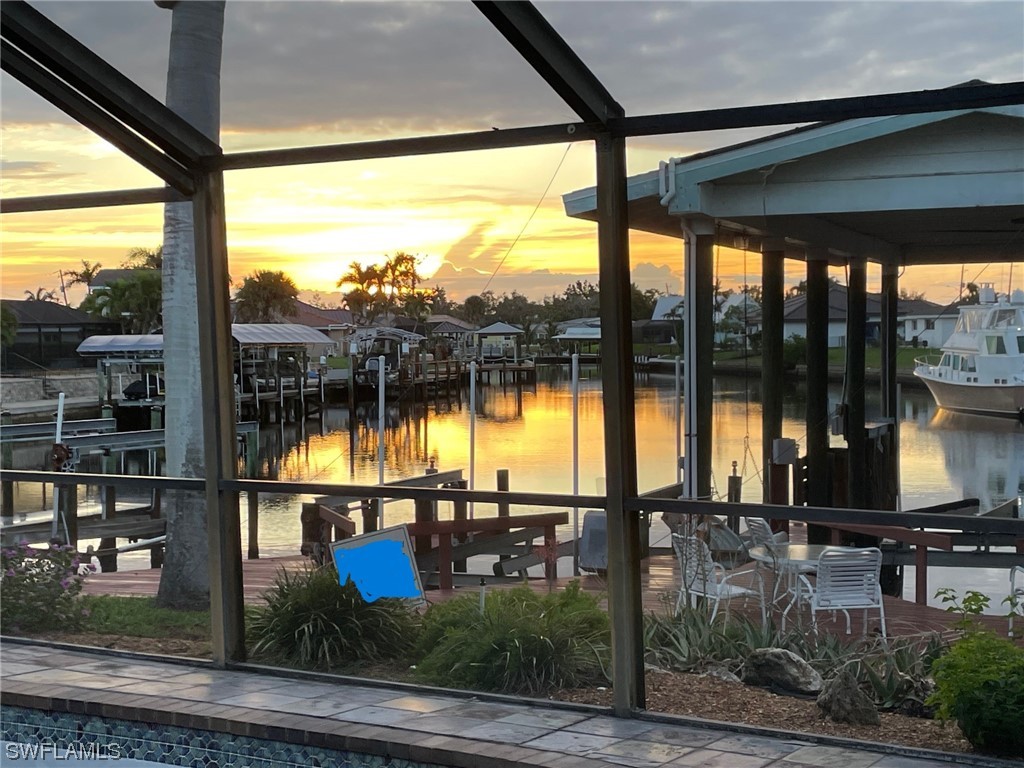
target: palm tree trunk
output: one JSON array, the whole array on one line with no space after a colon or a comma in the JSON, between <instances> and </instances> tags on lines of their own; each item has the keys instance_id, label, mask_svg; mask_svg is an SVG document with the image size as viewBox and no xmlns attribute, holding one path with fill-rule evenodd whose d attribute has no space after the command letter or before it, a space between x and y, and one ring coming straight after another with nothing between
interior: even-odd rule
<instances>
[{"instance_id":1,"label":"palm tree trunk","mask_svg":"<svg viewBox=\"0 0 1024 768\"><path fill-rule=\"evenodd\" d=\"M198 329L195 248L191 202L166 204L165 209L162 275L165 378L166 475L185 477L203 477L203 431ZM225 2L219 1L184 0L171 4L172 14L166 105L219 144L220 110L220 74ZM175 607L205 607L209 602L206 511L203 494L173 492L164 505L167 528L166 552L157 599L160 605Z\"/></svg>"}]
</instances>

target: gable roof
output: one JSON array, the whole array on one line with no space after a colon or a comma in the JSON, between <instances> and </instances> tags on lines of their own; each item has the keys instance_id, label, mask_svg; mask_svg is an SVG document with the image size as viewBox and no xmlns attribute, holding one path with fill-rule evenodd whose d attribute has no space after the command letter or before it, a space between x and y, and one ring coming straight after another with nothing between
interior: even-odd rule
<instances>
[{"instance_id":1,"label":"gable roof","mask_svg":"<svg viewBox=\"0 0 1024 768\"><path fill-rule=\"evenodd\" d=\"M630 177L627 181L629 227L681 238L680 218L715 226L715 244L755 251L767 240L786 243L787 256L801 258L811 248L828 255L832 263L841 264L854 257L898 265L1007 261L1020 251L1013 240L1020 228L1015 224L1024 210L1024 106L1016 105L819 123L659 164L659 169ZM596 220L596 188L592 187L563 195L567 215Z\"/></svg>"},{"instance_id":2,"label":"gable roof","mask_svg":"<svg viewBox=\"0 0 1024 768\"><path fill-rule=\"evenodd\" d=\"M127 279L141 273L146 273L159 272L159 270L139 268L135 269L131 268L112 268L99 270L93 278L91 284L87 286L90 291L99 288L103 288L119 280Z\"/></svg>"},{"instance_id":3,"label":"gable roof","mask_svg":"<svg viewBox=\"0 0 1024 768\"><path fill-rule=\"evenodd\" d=\"M325 330L332 325L354 325L353 313L349 310L340 308L332 309L320 308L296 299L295 304L296 314L285 318L289 323L305 325L317 329Z\"/></svg>"},{"instance_id":4,"label":"gable roof","mask_svg":"<svg viewBox=\"0 0 1024 768\"><path fill-rule=\"evenodd\" d=\"M478 336L504 336L522 334L523 330L515 326L502 322L495 322L488 326L480 329L475 332Z\"/></svg>"},{"instance_id":5,"label":"gable roof","mask_svg":"<svg viewBox=\"0 0 1024 768\"><path fill-rule=\"evenodd\" d=\"M30 300L3 300L3 304L11 309L18 321L19 326L40 325L67 325L104 327L119 326L118 322L103 318L97 318L83 311L50 301Z\"/></svg>"}]
</instances>

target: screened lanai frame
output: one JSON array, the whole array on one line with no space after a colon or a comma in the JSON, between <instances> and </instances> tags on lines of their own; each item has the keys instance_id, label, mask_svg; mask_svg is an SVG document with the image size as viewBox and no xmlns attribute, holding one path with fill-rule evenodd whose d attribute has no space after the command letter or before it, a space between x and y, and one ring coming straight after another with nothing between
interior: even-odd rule
<instances>
[{"instance_id":1,"label":"screened lanai frame","mask_svg":"<svg viewBox=\"0 0 1024 768\"><path fill-rule=\"evenodd\" d=\"M579 122L443 135L229 154L23 1L5 0L0 8L1 65L4 70L162 179L167 187L13 199L0 202L0 212L10 213L192 200L195 230L201 379L203 383L205 477L196 479L2 471L3 479L203 491L208 507L212 653L216 665L238 667L245 662L239 492L303 493L606 509L608 522L608 601L612 627L612 676L615 714L627 716L645 708L640 571L640 512L790 517L794 508L638 496L632 366L625 142L634 137L1024 104L1024 82L630 117L531 3L475 0L478 9L579 117ZM407 156L582 141L595 144L602 338L606 495L596 496L238 480L235 452L231 346L223 174L230 170ZM815 522L857 521L862 524L924 526L934 519L924 514L801 506L799 519ZM944 516L947 527L1024 537L1024 521Z\"/></svg>"}]
</instances>

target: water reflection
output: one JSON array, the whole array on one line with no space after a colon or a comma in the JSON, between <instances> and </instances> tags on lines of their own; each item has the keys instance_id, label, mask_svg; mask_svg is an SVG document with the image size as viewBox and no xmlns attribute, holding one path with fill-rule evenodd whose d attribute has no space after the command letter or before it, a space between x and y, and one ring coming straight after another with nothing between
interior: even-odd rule
<instances>
[{"instance_id":1,"label":"water reflection","mask_svg":"<svg viewBox=\"0 0 1024 768\"><path fill-rule=\"evenodd\" d=\"M327 407L321 418L260 428L258 477L276 480L374 484L378 479L378 440L384 439L385 482L423 473L432 461L441 471L469 468L469 400L464 396L386 405L383 436L379 431L376 404L363 404L351 415L345 406ZM977 496L986 510L1024 491L1024 429L1009 420L962 416L939 411L926 391L903 391L900 454L904 510ZM512 489L560 493L572 492L572 404L568 368L545 368L534 387L481 386L477 398L475 487L494 490L497 469L510 469ZM757 502L761 500L761 392L759 379L717 378L712 408L714 489L723 497L734 460L742 482L742 501ZM641 492L674 483L677 475L675 386L671 376L652 376L636 384L635 393L639 488ZM579 486L583 493L591 493L605 475L603 445L603 403L598 369L582 369L579 402ZM260 548L267 554L298 552L301 497L263 495L260 506ZM783 433L805 447L805 386L798 382L785 390ZM42 469L47 446L17 446L14 466L29 469ZM38 485L21 484L17 501L21 509L47 509ZM387 506L384 521L389 525L412 520L411 502L400 502ZM867 399L868 420L879 418L878 394L871 390ZM841 385L829 388L831 406L841 400ZM129 457L128 472L135 473L144 457ZM82 469L98 472L98 459L92 456ZM449 516L451 506L442 502L438 513ZM478 505L476 514L492 514L484 505ZM991 583L1006 581L1002 572Z\"/></svg>"},{"instance_id":2,"label":"water reflection","mask_svg":"<svg viewBox=\"0 0 1024 768\"><path fill-rule=\"evenodd\" d=\"M1014 420L954 413L939 409L928 425L943 447L946 471L964 498L979 498L982 511L1024 496L1024 429Z\"/></svg>"}]
</instances>

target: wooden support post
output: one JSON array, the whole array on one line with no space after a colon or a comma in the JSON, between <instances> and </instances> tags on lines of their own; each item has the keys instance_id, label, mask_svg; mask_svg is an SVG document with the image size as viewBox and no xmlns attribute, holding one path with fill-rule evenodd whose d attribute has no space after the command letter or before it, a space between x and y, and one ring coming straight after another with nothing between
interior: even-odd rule
<instances>
[{"instance_id":1,"label":"wooden support post","mask_svg":"<svg viewBox=\"0 0 1024 768\"><path fill-rule=\"evenodd\" d=\"M464 500L458 500L453 502L453 520L457 522L465 522L468 518L468 503ZM456 572L467 573L467 561L463 559L453 562L453 568ZM458 480L453 485L457 488L464 490L468 488L468 481L464 480ZM467 534L463 533L456 534L460 543L464 543L467 539Z\"/></svg>"},{"instance_id":2,"label":"wooden support post","mask_svg":"<svg viewBox=\"0 0 1024 768\"><path fill-rule=\"evenodd\" d=\"M378 530L378 523L380 515L380 498L372 498L374 499L363 500L362 506L363 526L363 533L373 532Z\"/></svg>"},{"instance_id":3,"label":"wooden support post","mask_svg":"<svg viewBox=\"0 0 1024 768\"><path fill-rule=\"evenodd\" d=\"M806 346L807 354L806 454L808 463L806 503L811 506L830 506L830 480L828 463L829 436L829 412L827 391L828 363L828 299L829 291L827 254L808 252L807 257L807 342ZM812 543L819 543L815 538L816 525L809 527L809 538Z\"/></svg>"},{"instance_id":4,"label":"wooden support post","mask_svg":"<svg viewBox=\"0 0 1024 768\"><path fill-rule=\"evenodd\" d=\"M101 571L109 573L117 571L116 537L108 537L100 540L99 549L110 553L98 556ZM116 518L116 486L105 486L101 490L103 508L102 513L103 519L110 520ZM104 450L101 462L101 469L104 474L114 474L116 467L116 459L109 448Z\"/></svg>"},{"instance_id":5,"label":"wooden support post","mask_svg":"<svg viewBox=\"0 0 1024 768\"><path fill-rule=\"evenodd\" d=\"M506 492L510 490L509 477L509 469L498 469L496 472L496 488L499 492L503 491ZM498 517L508 517L510 514L509 504L506 502L499 502L497 511Z\"/></svg>"},{"instance_id":6,"label":"wooden support post","mask_svg":"<svg viewBox=\"0 0 1024 768\"><path fill-rule=\"evenodd\" d=\"M762 466L767 467L771 464L773 440L782 437L784 381L783 341L784 329L783 307L784 303L784 283L785 251L766 248L762 255L762 374L761 378L762 396ZM769 472L769 482L764 484L763 499L764 503L788 503L788 481L787 486L786 501L780 502L776 499L782 495L774 493L772 486L775 476Z\"/></svg>"},{"instance_id":7,"label":"wooden support post","mask_svg":"<svg viewBox=\"0 0 1024 768\"><path fill-rule=\"evenodd\" d=\"M732 461L732 473L728 478L727 498L730 503L740 503L741 501L743 478L737 474L738 461ZM732 515L727 518L729 528L738 533L739 527L739 516Z\"/></svg>"},{"instance_id":8,"label":"wooden support post","mask_svg":"<svg viewBox=\"0 0 1024 768\"><path fill-rule=\"evenodd\" d=\"M257 491L252 490L247 491L247 525L248 535L247 558L251 560L259 559L259 547L258 543L259 533L259 495Z\"/></svg>"},{"instance_id":9,"label":"wooden support post","mask_svg":"<svg viewBox=\"0 0 1024 768\"><path fill-rule=\"evenodd\" d=\"M847 294L847 347L846 352L847 434L848 454L847 459L849 500L848 507L856 509L866 508L867 490L867 472L865 420L865 378L866 294L866 262L863 258L849 260L849 282Z\"/></svg>"},{"instance_id":10,"label":"wooden support post","mask_svg":"<svg viewBox=\"0 0 1024 768\"><path fill-rule=\"evenodd\" d=\"M496 472L496 490L508 492L510 488L509 477L509 469L498 469ZM510 514L510 509L507 502L498 502L497 516L507 518ZM504 554L499 554L499 560L505 560L509 559L510 555Z\"/></svg>"},{"instance_id":11,"label":"wooden support post","mask_svg":"<svg viewBox=\"0 0 1024 768\"><path fill-rule=\"evenodd\" d=\"M434 522L435 519L432 500L427 499L416 499L414 502L414 508L415 522L420 523L425 523ZM429 535L418 535L414 537L414 550L417 555L424 555L432 548L432 537ZM445 534L441 534L438 538L444 538Z\"/></svg>"},{"instance_id":12,"label":"wooden support post","mask_svg":"<svg viewBox=\"0 0 1024 768\"><path fill-rule=\"evenodd\" d=\"M13 481L5 480L0 483L0 516L5 524L13 523L14 509ZM13 446L9 443L5 443L0 450L0 466L5 469L13 469ZM4 410L0 415L0 424L7 425L11 424L13 420L12 414Z\"/></svg>"},{"instance_id":13,"label":"wooden support post","mask_svg":"<svg viewBox=\"0 0 1024 768\"><path fill-rule=\"evenodd\" d=\"M918 543L915 547L915 603L922 605L926 605L928 596L928 551L927 546Z\"/></svg>"},{"instance_id":14,"label":"wooden support post","mask_svg":"<svg viewBox=\"0 0 1024 768\"><path fill-rule=\"evenodd\" d=\"M78 543L78 484L62 485L60 492L60 502L63 515L67 530L67 544L77 549Z\"/></svg>"},{"instance_id":15,"label":"wooden support post","mask_svg":"<svg viewBox=\"0 0 1024 768\"><path fill-rule=\"evenodd\" d=\"M698 232L695 237L695 257L694 261L696 294L694 298L695 310L695 327L694 331L695 349L694 371L696 386L697 417L693 429L687 424L687 431L696 432L697 488L696 498L710 500L712 493L712 460L713 410L711 406L714 397L713 390L714 305L715 285L714 273L715 255L715 235Z\"/></svg>"}]
</instances>

